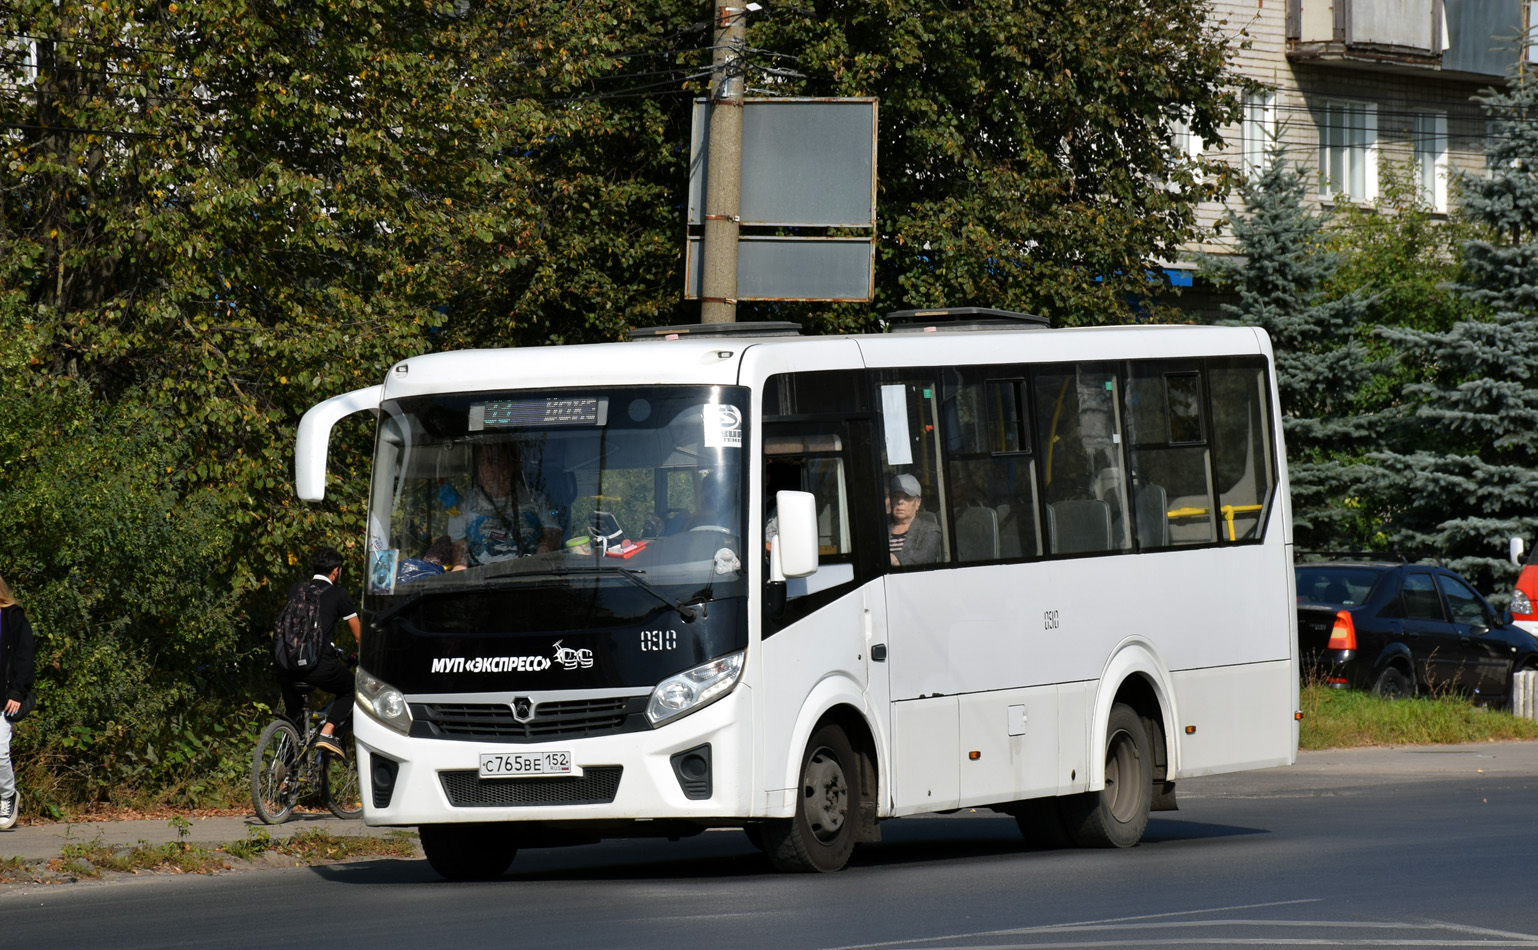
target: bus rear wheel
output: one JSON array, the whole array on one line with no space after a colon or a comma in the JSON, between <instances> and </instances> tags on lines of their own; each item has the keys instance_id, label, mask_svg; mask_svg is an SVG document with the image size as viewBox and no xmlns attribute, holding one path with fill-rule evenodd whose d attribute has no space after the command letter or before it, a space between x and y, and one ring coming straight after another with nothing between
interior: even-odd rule
<instances>
[{"instance_id":1,"label":"bus rear wheel","mask_svg":"<svg viewBox=\"0 0 1538 950\"><path fill-rule=\"evenodd\" d=\"M419 827L419 837L425 856L434 870L449 881L489 880L500 877L510 865L516 854L516 840L510 827L504 824L487 823L483 824L455 824L423 825Z\"/></svg>"},{"instance_id":2,"label":"bus rear wheel","mask_svg":"<svg viewBox=\"0 0 1538 950\"><path fill-rule=\"evenodd\" d=\"M1152 757L1149 738L1139 715L1128 705L1117 704L1112 707L1107 725L1105 784L1102 790L1064 798L1059 806L1065 830L1079 847L1124 848L1137 844L1146 828L1152 797Z\"/></svg>"},{"instance_id":3,"label":"bus rear wheel","mask_svg":"<svg viewBox=\"0 0 1538 950\"><path fill-rule=\"evenodd\" d=\"M859 785L859 768L855 752L841 728L826 724L814 732L804 753L794 818L765 822L760 827L766 851L775 867L782 871L801 872L830 872L842 869L851 857L855 843L863 793Z\"/></svg>"}]
</instances>

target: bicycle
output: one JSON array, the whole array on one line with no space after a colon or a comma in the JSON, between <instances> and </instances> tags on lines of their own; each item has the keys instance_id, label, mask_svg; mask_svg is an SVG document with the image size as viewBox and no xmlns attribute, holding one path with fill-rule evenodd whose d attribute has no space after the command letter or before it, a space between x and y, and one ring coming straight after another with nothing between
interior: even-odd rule
<instances>
[{"instance_id":1,"label":"bicycle","mask_svg":"<svg viewBox=\"0 0 1538 950\"><path fill-rule=\"evenodd\" d=\"M306 788L317 788L320 799L333 814L342 819L356 819L362 816L362 802L355 753L341 759L315 747L324 719L324 708L312 709L310 698L314 687L297 682L304 695L300 721L305 725L302 735L294 723L281 715L265 728L253 753L250 778L252 802L258 817L266 824L280 824L288 820Z\"/></svg>"}]
</instances>

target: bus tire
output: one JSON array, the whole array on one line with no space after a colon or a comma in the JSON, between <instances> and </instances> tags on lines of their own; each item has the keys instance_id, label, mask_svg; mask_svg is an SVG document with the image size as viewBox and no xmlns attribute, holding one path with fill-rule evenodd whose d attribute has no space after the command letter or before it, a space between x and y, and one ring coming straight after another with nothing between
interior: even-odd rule
<instances>
[{"instance_id":1,"label":"bus tire","mask_svg":"<svg viewBox=\"0 0 1538 950\"><path fill-rule=\"evenodd\" d=\"M1124 848L1137 844L1146 829L1152 799L1153 763L1149 739L1141 718L1131 707L1118 703L1112 707L1107 725L1105 783L1103 790L1062 798L1059 809L1066 831L1079 847Z\"/></svg>"},{"instance_id":2,"label":"bus tire","mask_svg":"<svg viewBox=\"0 0 1538 950\"><path fill-rule=\"evenodd\" d=\"M1038 849L1059 849L1074 845L1064 827L1056 798L1048 797L1013 802L1009 809L1027 846Z\"/></svg>"},{"instance_id":3,"label":"bus tire","mask_svg":"<svg viewBox=\"0 0 1538 950\"><path fill-rule=\"evenodd\" d=\"M838 725L822 725L812 734L803 757L794 817L762 823L761 827L767 855L778 870L791 872L831 872L843 869L850 859L857 838L862 794L859 782L859 764L852 746Z\"/></svg>"},{"instance_id":4,"label":"bus tire","mask_svg":"<svg viewBox=\"0 0 1538 950\"><path fill-rule=\"evenodd\" d=\"M443 877L452 881L490 880L500 877L510 865L516 854L516 843L511 828L505 824L487 823L483 824L445 824L421 825L418 830L423 851L431 867Z\"/></svg>"}]
</instances>

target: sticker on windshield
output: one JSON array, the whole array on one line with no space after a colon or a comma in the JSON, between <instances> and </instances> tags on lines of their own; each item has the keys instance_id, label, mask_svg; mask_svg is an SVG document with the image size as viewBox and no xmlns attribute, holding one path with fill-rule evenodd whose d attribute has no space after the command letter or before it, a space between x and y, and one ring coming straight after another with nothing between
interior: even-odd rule
<instances>
[{"instance_id":1,"label":"sticker on windshield","mask_svg":"<svg viewBox=\"0 0 1538 950\"><path fill-rule=\"evenodd\" d=\"M706 404L703 408L704 444L705 448L742 448L743 442L742 413L736 406L725 404Z\"/></svg>"}]
</instances>

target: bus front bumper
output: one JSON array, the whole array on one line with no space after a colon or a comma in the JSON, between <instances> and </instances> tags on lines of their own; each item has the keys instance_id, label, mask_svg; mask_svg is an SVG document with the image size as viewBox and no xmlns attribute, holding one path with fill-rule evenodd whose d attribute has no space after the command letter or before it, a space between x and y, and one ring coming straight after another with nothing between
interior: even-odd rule
<instances>
[{"instance_id":1,"label":"bus front bumper","mask_svg":"<svg viewBox=\"0 0 1538 950\"><path fill-rule=\"evenodd\" d=\"M707 822L713 819L750 816L753 797L751 690L740 683L733 691L707 707L648 731L530 743L412 738L386 726L359 708L353 716L365 823L372 826L411 826L440 823L521 821L542 822L680 819ZM479 777L482 754L568 752L582 776Z\"/></svg>"}]
</instances>

